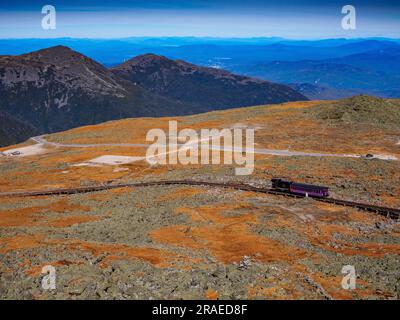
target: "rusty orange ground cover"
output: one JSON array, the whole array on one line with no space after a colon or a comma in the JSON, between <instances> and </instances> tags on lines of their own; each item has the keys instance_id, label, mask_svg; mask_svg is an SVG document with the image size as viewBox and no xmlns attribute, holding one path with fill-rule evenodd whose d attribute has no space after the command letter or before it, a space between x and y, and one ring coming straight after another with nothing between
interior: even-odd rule
<instances>
[{"instance_id":1,"label":"rusty orange ground cover","mask_svg":"<svg viewBox=\"0 0 400 320\"><path fill-rule=\"evenodd\" d=\"M132 212L143 211L159 206L163 208L166 217L180 218L178 223L160 225L148 231L149 242L129 243L84 240L77 237L64 237L74 227L93 231L92 227L103 223L114 214L112 207L100 214L98 205L132 194L142 193L140 189L123 188L86 195L87 204L74 202L68 197L43 197L20 199L0 198L0 254L9 255L41 248L50 248L58 252L65 250L72 252L82 251L101 258L98 268L105 268L120 261L134 262L138 259L156 268L183 271L208 270L207 259L212 259L217 264L227 266L240 263L245 255L261 265L286 266L281 274L265 277L245 288L249 298L295 299L305 297L298 287L314 289L304 282L305 275L322 286L335 299L369 298L373 296L391 297L392 293L382 290L376 293L370 279L359 278L360 288L351 293L340 290L340 275L325 274L305 266L305 259L314 265L329 264L329 257L359 257L376 261L390 255L400 256L399 226L388 227L387 231L376 228L377 224L387 225L385 219L372 214L316 202L304 202L245 192L232 196L232 190L212 190L216 194L221 194L229 200L199 205L195 202L198 198L207 197L208 189L199 187L183 187L132 204ZM358 126L329 128L316 121L304 118L304 110L321 102L303 102L214 112L209 114L178 118L181 128L190 127L197 129L232 127L239 124L256 128L256 147L317 152L354 153L389 153L400 157L400 146L393 143L393 136L400 136L400 131L386 132L378 129L368 130ZM222 174L221 166L206 168L199 166L150 166L144 161L118 166L78 167L74 165L102 155L123 155L142 156L147 149L106 147L67 149L49 147L47 153L25 158L0 158L1 173L0 192L71 187L94 184L166 179L174 176L187 177L189 171L201 177L204 169L206 177L231 178L229 170ZM301 166L297 162L267 155L256 155L256 171L251 179L264 181L274 174L294 179L316 177L328 184L334 184L336 179L346 180L349 185L366 178L374 187L370 201L378 199L389 206L400 206L400 186L384 192L379 192L379 186L389 178L395 180L400 174L394 165L382 175L378 163L365 178L353 162L330 167L322 160L309 168L305 160ZM79 128L49 136L49 140L71 143L145 143L145 133L152 128L167 128L167 121L173 118L156 119L129 119ZM24 259L18 264L29 277L36 277L45 263L65 267L89 263L83 260L57 259L36 264ZM220 297L221 289L211 285L201 297L214 300ZM286 233L303 244L287 243ZM19 201L31 201L32 205L19 206ZM379 242L382 236L388 236L387 242ZM183 200L191 201L191 205L182 205ZM265 206L253 205L260 200Z\"/></svg>"},{"instance_id":2,"label":"rusty orange ground cover","mask_svg":"<svg viewBox=\"0 0 400 320\"><path fill-rule=\"evenodd\" d=\"M228 217L221 214L224 211L247 207L236 203L235 205L226 205L208 206L197 208L178 208L177 212L180 214L185 213L195 222L200 224L197 226L169 226L152 232L151 235L154 240L172 245L186 247L198 250L208 250L220 261L227 264L234 262L239 262L246 255L254 257L255 259L263 262L282 261L290 262L304 257L307 253L302 250L286 246L276 241L255 235L250 230L250 225L258 223L256 216L250 212Z\"/></svg>"}]
</instances>

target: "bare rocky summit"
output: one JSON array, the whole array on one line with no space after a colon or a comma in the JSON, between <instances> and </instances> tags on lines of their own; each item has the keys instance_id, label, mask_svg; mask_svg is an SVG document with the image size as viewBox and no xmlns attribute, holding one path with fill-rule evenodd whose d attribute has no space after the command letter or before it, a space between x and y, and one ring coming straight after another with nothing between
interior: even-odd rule
<instances>
[{"instance_id":1,"label":"bare rocky summit","mask_svg":"<svg viewBox=\"0 0 400 320\"><path fill-rule=\"evenodd\" d=\"M207 110L220 109L225 109L229 106L238 107L302 100L308 100L305 96L286 86L258 79L233 74L221 69L202 67L180 60L171 60L165 57L152 54L145 54L132 59L112 69L114 73L127 80L137 84L153 93L177 100L196 105Z\"/></svg>"}]
</instances>

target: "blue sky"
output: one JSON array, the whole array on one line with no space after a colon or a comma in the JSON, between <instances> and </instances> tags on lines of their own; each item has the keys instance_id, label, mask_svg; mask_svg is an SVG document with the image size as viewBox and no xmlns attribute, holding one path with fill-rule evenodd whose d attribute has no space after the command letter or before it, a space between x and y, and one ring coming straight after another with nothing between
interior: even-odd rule
<instances>
[{"instance_id":1,"label":"blue sky","mask_svg":"<svg viewBox=\"0 0 400 320\"><path fill-rule=\"evenodd\" d=\"M378 36L400 38L400 1L375 1L291 0L213 0L193 0L189 1L175 0L147 0L82 1L72 0L66 1L58 0L30 1L14 0L6 2L0 1L0 38L51 38L58 37L101 38L115 38L135 36L204 36L227 37L264 37L277 36L296 39L307 39L341 37L367 37ZM357 10L357 30L342 30L341 25L341 7L347 4L353 4ZM57 11L57 30L42 30L41 25L42 14L41 7L48 4L54 5Z\"/></svg>"}]
</instances>

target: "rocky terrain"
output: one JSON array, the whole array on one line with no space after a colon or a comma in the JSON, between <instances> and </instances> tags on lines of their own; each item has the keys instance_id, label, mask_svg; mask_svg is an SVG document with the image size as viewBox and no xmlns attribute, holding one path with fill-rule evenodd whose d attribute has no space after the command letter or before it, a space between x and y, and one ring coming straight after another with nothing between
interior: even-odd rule
<instances>
[{"instance_id":1,"label":"rocky terrain","mask_svg":"<svg viewBox=\"0 0 400 320\"><path fill-rule=\"evenodd\" d=\"M265 81L238 76L222 71L197 67L181 61L174 62L158 56L150 55L139 57L111 70L106 68L93 60L64 46L58 46L18 56L0 56L0 111L6 112L17 120L30 124L38 133L49 133L89 124L94 124L110 120L132 117L151 116L155 117L190 114L212 110L261 104L303 100L308 99L290 88ZM10 143L22 142L24 137L10 133ZM160 66L160 61L167 62Z\"/></svg>"},{"instance_id":2,"label":"rocky terrain","mask_svg":"<svg viewBox=\"0 0 400 320\"><path fill-rule=\"evenodd\" d=\"M398 222L376 214L314 201L248 192L197 186L153 186L142 188L125 188L84 194L20 198L0 197L0 297L4 299L275 299L399 299L400 228ZM267 187L272 177L328 186L333 197L400 208L400 174L398 160L334 157L283 156L256 154L254 174L247 176L235 176L233 165L150 165L139 158L145 154L147 148L111 145L119 143L144 143L147 130L154 128L167 128L169 119L177 119L180 127L203 128L256 128L256 148L269 148L340 154L380 154L400 158L400 124L383 126L379 124L355 125L358 120L332 122L320 117L313 117L336 103L350 107L365 103L365 97L333 102L298 102L221 111L176 118L148 118L119 120L48 135L43 138L61 145L40 145L36 154L0 157L0 192L46 189L130 182L189 179L211 181L236 181ZM56 290L44 290L41 285L42 268L47 265L56 267ZM342 289L342 268L347 265L354 266L356 273L356 290ZM89 161L103 156L129 156L138 159L129 163L95 164ZM0 149L4 152L35 146L34 141L24 144ZM67 147L72 144L90 145L86 147Z\"/></svg>"}]
</instances>

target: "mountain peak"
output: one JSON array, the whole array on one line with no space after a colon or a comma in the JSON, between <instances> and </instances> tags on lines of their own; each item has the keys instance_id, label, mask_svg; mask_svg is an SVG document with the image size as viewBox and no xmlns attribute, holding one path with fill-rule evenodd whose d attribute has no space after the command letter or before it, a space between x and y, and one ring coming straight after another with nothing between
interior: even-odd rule
<instances>
[{"instance_id":1,"label":"mountain peak","mask_svg":"<svg viewBox=\"0 0 400 320\"><path fill-rule=\"evenodd\" d=\"M66 90L84 92L89 96L104 95L123 96L125 91L123 87L108 69L88 57L65 46L55 46L18 56L11 56L3 60L0 66L4 66L4 77L0 78L1 82L9 86L14 87L20 85L26 87L33 85L39 88L49 85L54 91L56 87L59 92L64 92L63 94L54 93L56 96L53 101L56 106L59 107L66 105L68 100Z\"/></svg>"},{"instance_id":2,"label":"mountain peak","mask_svg":"<svg viewBox=\"0 0 400 320\"><path fill-rule=\"evenodd\" d=\"M141 87L154 94L176 101L181 101L187 104L201 105L204 111L230 107L239 107L297 100L307 100L307 98L287 86L280 85L257 79L233 74L225 70L195 65L181 60L172 60L165 57L153 54L145 54L134 58L112 69L114 74Z\"/></svg>"},{"instance_id":3,"label":"mountain peak","mask_svg":"<svg viewBox=\"0 0 400 320\"><path fill-rule=\"evenodd\" d=\"M79 54L78 52L74 51L70 48L66 46L60 45L56 45L58 46L54 46L46 48L36 51L25 54L22 56L30 57L28 56L34 57L39 56L56 55L60 54L63 55L68 54L72 54L74 53Z\"/></svg>"},{"instance_id":4,"label":"mountain peak","mask_svg":"<svg viewBox=\"0 0 400 320\"><path fill-rule=\"evenodd\" d=\"M147 53L135 57L130 60L154 60L159 61L164 60L162 61L171 60L166 57L161 55L159 55L152 53Z\"/></svg>"},{"instance_id":5,"label":"mountain peak","mask_svg":"<svg viewBox=\"0 0 400 320\"><path fill-rule=\"evenodd\" d=\"M174 62L174 61L169 59L166 57L161 55L157 55L152 53L147 53L135 57L128 60L115 68L118 69L124 69L129 68L135 66L145 67L149 65L169 64L175 63Z\"/></svg>"},{"instance_id":6,"label":"mountain peak","mask_svg":"<svg viewBox=\"0 0 400 320\"><path fill-rule=\"evenodd\" d=\"M147 72L156 73L169 73L173 72L182 75L192 74L195 72L221 77L225 76L231 78L232 74L226 70L200 66L188 62L183 60L173 60L161 55L157 55L152 53L147 53L133 58L112 69L116 72L134 72L149 73Z\"/></svg>"},{"instance_id":7,"label":"mountain peak","mask_svg":"<svg viewBox=\"0 0 400 320\"><path fill-rule=\"evenodd\" d=\"M40 61L40 62L52 64L57 65L68 65L72 63L80 63L85 62L83 63L97 64L96 62L80 53L66 46L59 45L55 46L28 53L21 56L28 60Z\"/></svg>"},{"instance_id":8,"label":"mountain peak","mask_svg":"<svg viewBox=\"0 0 400 320\"><path fill-rule=\"evenodd\" d=\"M63 52L64 51L70 52L73 51L70 47L62 45L57 45L55 46L54 46L47 48L41 50L41 51L45 51L47 50Z\"/></svg>"}]
</instances>

